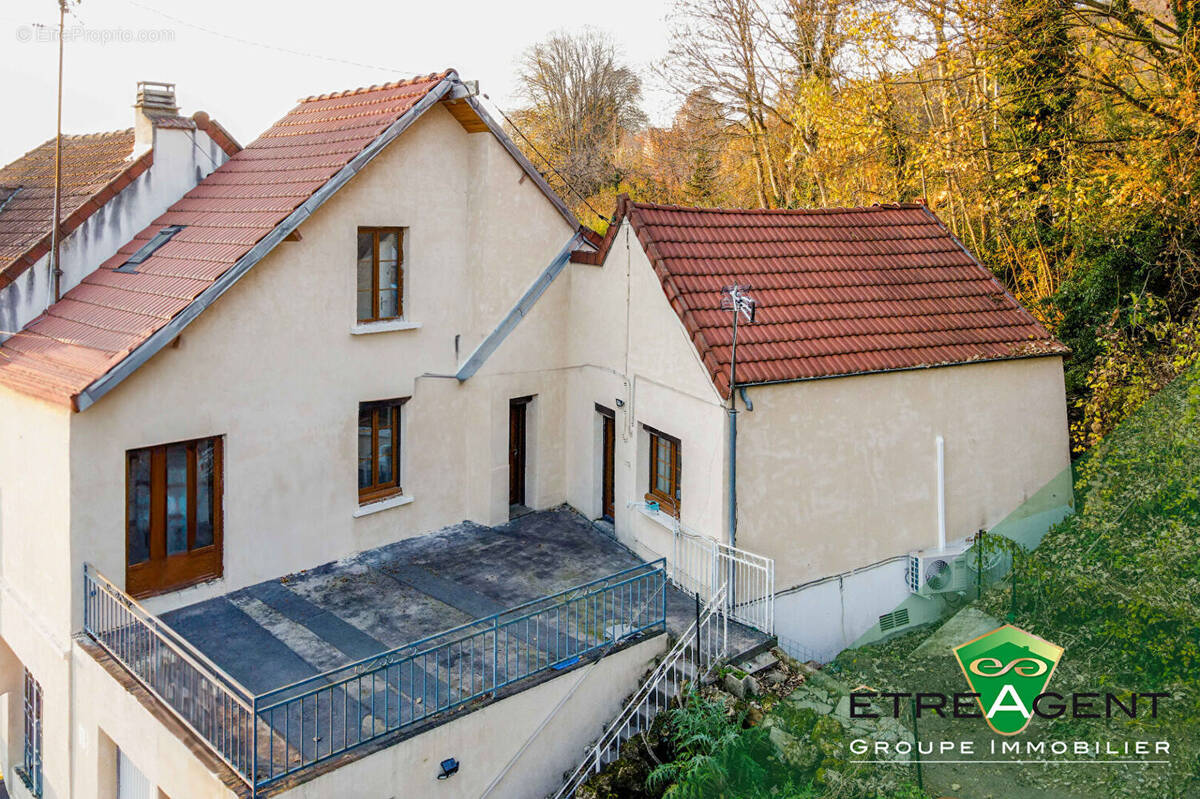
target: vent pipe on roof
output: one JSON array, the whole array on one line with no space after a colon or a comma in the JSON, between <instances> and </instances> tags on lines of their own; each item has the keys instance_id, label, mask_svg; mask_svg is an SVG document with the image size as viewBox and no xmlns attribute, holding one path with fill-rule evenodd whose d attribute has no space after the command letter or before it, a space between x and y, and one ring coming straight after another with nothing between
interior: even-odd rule
<instances>
[{"instance_id":1,"label":"vent pipe on roof","mask_svg":"<svg viewBox=\"0 0 1200 799\"><path fill-rule=\"evenodd\" d=\"M137 95L135 105L135 138L134 153L135 157L153 147L154 125L156 119L164 117L177 116L179 109L176 101L175 84L152 81L139 81L137 85Z\"/></svg>"}]
</instances>

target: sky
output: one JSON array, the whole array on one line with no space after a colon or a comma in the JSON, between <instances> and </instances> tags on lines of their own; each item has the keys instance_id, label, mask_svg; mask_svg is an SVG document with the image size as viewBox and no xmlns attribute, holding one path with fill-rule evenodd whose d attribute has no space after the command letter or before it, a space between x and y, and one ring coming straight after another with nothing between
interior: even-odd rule
<instances>
[{"instance_id":1,"label":"sky","mask_svg":"<svg viewBox=\"0 0 1200 799\"><path fill-rule=\"evenodd\" d=\"M131 128L137 80L174 82L182 114L204 109L246 145L303 97L455 68L463 78L480 80L481 91L506 112L518 104L514 95L517 60L524 49L553 32L592 26L611 33L627 62L643 74L667 52L669 0L608 0L602 5L540 1L517 4L468 0L374 3L363 0L284 4L241 0L81 0L66 18L63 113L63 133L87 133ZM0 130L0 164L9 163L55 134L57 0L4 0L0 5L0 84L5 112ZM672 97L648 85L644 106L654 122L669 119Z\"/></svg>"}]
</instances>

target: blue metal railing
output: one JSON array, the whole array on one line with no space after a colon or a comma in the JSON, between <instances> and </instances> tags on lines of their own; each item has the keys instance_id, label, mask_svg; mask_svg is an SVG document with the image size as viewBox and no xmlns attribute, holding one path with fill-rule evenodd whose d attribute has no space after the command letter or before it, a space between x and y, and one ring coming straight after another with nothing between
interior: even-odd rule
<instances>
[{"instance_id":1,"label":"blue metal railing","mask_svg":"<svg viewBox=\"0 0 1200 799\"><path fill-rule=\"evenodd\" d=\"M166 706L174 715L209 745L210 749L250 785L254 762L255 734L253 694L99 573L84 564L84 631Z\"/></svg>"},{"instance_id":2,"label":"blue metal railing","mask_svg":"<svg viewBox=\"0 0 1200 799\"><path fill-rule=\"evenodd\" d=\"M103 577L85 567L85 631L120 662L255 790L343 753L430 720L432 716L478 703L516 682L564 668L626 638L665 629L665 562L659 559L568 589L260 695L250 693Z\"/></svg>"}]
</instances>

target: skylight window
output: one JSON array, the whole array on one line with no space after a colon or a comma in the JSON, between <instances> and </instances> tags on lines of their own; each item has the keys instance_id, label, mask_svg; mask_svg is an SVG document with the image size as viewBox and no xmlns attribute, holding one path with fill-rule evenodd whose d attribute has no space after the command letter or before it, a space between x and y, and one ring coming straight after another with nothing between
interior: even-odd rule
<instances>
[{"instance_id":1,"label":"skylight window","mask_svg":"<svg viewBox=\"0 0 1200 799\"><path fill-rule=\"evenodd\" d=\"M116 271L129 272L134 272L136 267L149 258L152 254L169 241L176 234L185 227L181 225L165 226L157 232L152 239L141 247L120 266Z\"/></svg>"}]
</instances>

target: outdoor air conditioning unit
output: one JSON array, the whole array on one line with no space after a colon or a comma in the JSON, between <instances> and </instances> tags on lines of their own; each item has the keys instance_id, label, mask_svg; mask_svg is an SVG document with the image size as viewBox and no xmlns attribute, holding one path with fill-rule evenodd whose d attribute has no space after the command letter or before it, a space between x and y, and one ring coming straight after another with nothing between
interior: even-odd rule
<instances>
[{"instance_id":1,"label":"outdoor air conditioning unit","mask_svg":"<svg viewBox=\"0 0 1200 799\"><path fill-rule=\"evenodd\" d=\"M967 560L968 543L948 546L942 549L927 550L910 554L906 578L909 589L915 594L924 596L967 591L974 583L975 574Z\"/></svg>"}]
</instances>

